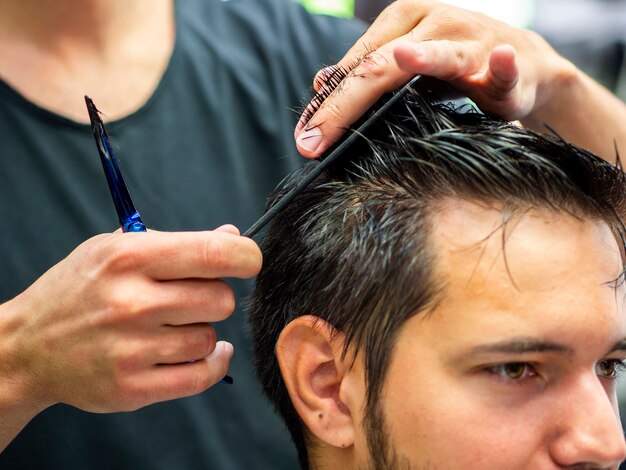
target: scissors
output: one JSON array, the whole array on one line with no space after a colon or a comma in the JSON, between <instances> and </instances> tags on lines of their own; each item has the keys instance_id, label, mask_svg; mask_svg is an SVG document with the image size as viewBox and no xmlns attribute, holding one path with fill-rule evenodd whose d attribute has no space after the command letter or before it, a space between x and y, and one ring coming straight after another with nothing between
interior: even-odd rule
<instances>
[{"instance_id":1,"label":"scissors","mask_svg":"<svg viewBox=\"0 0 626 470\"><path fill-rule=\"evenodd\" d=\"M100 113L91 99L85 95L85 100L89 114L93 133L97 146L103 168L108 184L115 206L121 227L123 232L146 232L147 230L141 218L139 213L135 207L123 177L117 160L110 144L108 134L100 117ZM227 384L233 384L233 379L227 375L219 382Z\"/></svg>"},{"instance_id":2,"label":"scissors","mask_svg":"<svg viewBox=\"0 0 626 470\"><path fill-rule=\"evenodd\" d=\"M132 199L125 183L116 157L110 145L108 134L100 117L99 112L91 99L85 95L85 100L91 122L92 129L97 146L103 168L123 232L147 232L146 228L142 221L139 213L134 206Z\"/></svg>"}]
</instances>

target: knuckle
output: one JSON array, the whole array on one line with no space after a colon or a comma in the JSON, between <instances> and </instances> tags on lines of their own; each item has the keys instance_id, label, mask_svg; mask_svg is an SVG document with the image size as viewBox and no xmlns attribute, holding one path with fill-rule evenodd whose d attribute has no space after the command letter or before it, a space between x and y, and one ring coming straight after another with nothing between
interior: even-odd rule
<instances>
[{"instance_id":1,"label":"knuckle","mask_svg":"<svg viewBox=\"0 0 626 470\"><path fill-rule=\"evenodd\" d=\"M139 379L136 373L142 365L141 357L139 349L135 348L135 351L130 352L125 349L119 348L114 350L110 357L109 372L104 383L104 392L110 405L110 411L134 411L155 401L152 395L152 390L143 381Z\"/></svg>"},{"instance_id":2,"label":"knuckle","mask_svg":"<svg viewBox=\"0 0 626 470\"><path fill-rule=\"evenodd\" d=\"M208 321L218 321L223 320L231 315L235 310L235 294L231 288L223 281L212 281L213 284L207 293L209 297L204 299L204 302L210 304L211 317Z\"/></svg>"},{"instance_id":3,"label":"knuckle","mask_svg":"<svg viewBox=\"0 0 626 470\"><path fill-rule=\"evenodd\" d=\"M226 294L224 300L224 309L228 316L230 316L234 311L236 306L236 302L234 292L229 288L226 292Z\"/></svg>"},{"instance_id":4,"label":"knuckle","mask_svg":"<svg viewBox=\"0 0 626 470\"><path fill-rule=\"evenodd\" d=\"M343 122L344 113L339 105L333 100L328 100L324 101L320 110L323 110L330 118L332 120L339 122Z\"/></svg>"},{"instance_id":5,"label":"knuckle","mask_svg":"<svg viewBox=\"0 0 626 470\"><path fill-rule=\"evenodd\" d=\"M225 319L233 313L235 309L236 303L234 292L229 286L222 282L220 282L213 300L217 306L216 313L218 316L212 319L213 321Z\"/></svg>"},{"instance_id":6,"label":"knuckle","mask_svg":"<svg viewBox=\"0 0 626 470\"><path fill-rule=\"evenodd\" d=\"M390 4L383 12L389 16L393 15L396 18L402 19L411 18L419 18L428 13L433 7L436 2L429 0L397 0Z\"/></svg>"},{"instance_id":7,"label":"knuckle","mask_svg":"<svg viewBox=\"0 0 626 470\"><path fill-rule=\"evenodd\" d=\"M449 79L454 79L459 78L467 74L469 70L471 65L474 61L472 59L472 54L461 44L457 43L453 43L452 55L454 59L454 68L449 75Z\"/></svg>"},{"instance_id":8,"label":"knuckle","mask_svg":"<svg viewBox=\"0 0 626 470\"><path fill-rule=\"evenodd\" d=\"M211 354L215 348L216 340L216 335L215 331L212 327L208 326L200 332L196 334L190 339L188 339L188 345L195 353L200 355L196 359L205 357Z\"/></svg>"},{"instance_id":9,"label":"knuckle","mask_svg":"<svg viewBox=\"0 0 626 470\"><path fill-rule=\"evenodd\" d=\"M394 16L402 18L412 17L416 12L424 9L424 2L412 0L397 0L387 7L387 14L389 15L393 13Z\"/></svg>"},{"instance_id":10,"label":"knuckle","mask_svg":"<svg viewBox=\"0 0 626 470\"><path fill-rule=\"evenodd\" d=\"M479 18L477 13L460 10L456 8L448 6L441 6L433 10L429 17L429 24L435 26L433 30L436 34L438 38L449 38L454 39L461 38L468 39L475 36L477 32L476 23Z\"/></svg>"},{"instance_id":11,"label":"knuckle","mask_svg":"<svg viewBox=\"0 0 626 470\"><path fill-rule=\"evenodd\" d=\"M107 253L107 249L109 245L108 241L113 236L110 234L100 234L88 239L82 243L77 247L77 251L79 251L88 258L91 259L100 260Z\"/></svg>"},{"instance_id":12,"label":"knuckle","mask_svg":"<svg viewBox=\"0 0 626 470\"><path fill-rule=\"evenodd\" d=\"M207 374L201 374L195 373L191 378L189 386L189 389L192 394L195 394L203 391L209 388L212 384L211 377Z\"/></svg>"},{"instance_id":13,"label":"knuckle","mask_svg":"<svg viewBox=\"0 0 626 470\"><path fill-rule=\"evenodd\" d=\"M468 48L465 44L456 41L444 40L438 41L437 47L433 47L430 52L433 59L433 68L436 72L437 77L444 80L454 80L462 77L468 74L476 64L474 51Z\"/></svg>"},{"instance_id":14,"label":"knuckle","mask_svg":"<svg viewBox=\"0 0 626 470\"><path fill-rule=\"evenodd\" d=\"M374 51L366 55L352 73L355 76L369 78L382 78L386 76L387 70L389 67L389 61L382 53Z\"/></svg>"},{"instance_id":15,"label":"knuckle","mask_svg":"<svg viewBox=\"0 0 626 470\"><path fill-rule=\"evenodd\" d=\"M111 365L112 365L113 383L117 385L120 389L125 383L125 378L128 373L129 372L138 368L141 363L140 355L133 345L125 341L124 347L112 348L110 355Z\"/></svg>"},{"instance_id":16,"label":"knuckle","mask_svg":"<svg viewBox=\"0 0 626 470\"><path fill-rule=\"evenodd\" d=\"M259 273L262 267L263 259L263 255L261 250L257 244L253 240L249 239L242 239L248 245L246 251L250 253L251 256L248 258L248 262L249 274L253 276Z\"/></svg>"},{"instance_id":17,"label":"knuckle","mask_svg":"<svg viewBox=\"0 0 626 470\"><path fill-rule=\"evenodd\" d=\"M536 52L540 51L542 48L551 47L546 40L540 34L535 31L529 30L524 30L523 35L521 35L519 39L523 47L527 48L531 51Z\"/></svg>"},{"instance_id":18,"label":"knuckle","mask_svg":"<svg viewBox=\"0 0 626 470\"><path fill-rule=\"evenodd\" d=\"M109 289L109 295L106 301L105 316L105 323L114 324L127 321L131 318L136 316L141 310L137 295L132 293L124 286L117 286L119 287Z\"/></svg>"},{"instance_id":19,"label":"knuckle","mask_svg":"<svg viewBox=\"0 0 626 470\"><path fill-rule=\"evenodd\" d=\"M226 247L219 237L213 236L200 245L200 259L205 266L210 266L214 269L220 271L228 267L229 263L228 257L226 251Z\"/></svg>"},{"instance_id":20,"label":"knuckle","mask_svg":"<svg viewBox=\"0 0 626 470\"><path fill-rule=\"evenodd\" d=\"M461 47L458 44L454 49L454 55L458 63L460 64L464 63L467 57L466 51Z\"/></svg>"},{"instance_id":21,"label":"knuckle","mask_svg":"<svg viewBox=\"0 0 626 470\"><path fill-rule=\"evenodd\" d=\"M141 257L137 246L133 241L119 237L116 243L110 246L104 263L108 269L114 272L124 272L137 270L141 265Z\"/></svg>"}]
</instances>

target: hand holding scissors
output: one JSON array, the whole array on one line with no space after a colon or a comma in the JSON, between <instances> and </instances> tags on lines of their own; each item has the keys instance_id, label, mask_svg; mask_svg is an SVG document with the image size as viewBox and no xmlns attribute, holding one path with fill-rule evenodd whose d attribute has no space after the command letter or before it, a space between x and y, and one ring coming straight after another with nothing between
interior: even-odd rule
<instances>
[{"instance_id":1,"label":"hand holding scissors","mask_svg":"<svg viewBox=\"0 0 626 470\"><path fill-rule=\"evenodd\" d=\"M142 221L139 213L134 205L120 169L119 164L111 147L108 134L100 117L98 111L93 102L89 97L85 96L85 99L89 114L94 135L103 168L114 203L119 219L120 224L123 232L147 232L146 228ZM227 375L220 380L221 383L232 384L234 379Z\"/></svg>"}]
</instances>

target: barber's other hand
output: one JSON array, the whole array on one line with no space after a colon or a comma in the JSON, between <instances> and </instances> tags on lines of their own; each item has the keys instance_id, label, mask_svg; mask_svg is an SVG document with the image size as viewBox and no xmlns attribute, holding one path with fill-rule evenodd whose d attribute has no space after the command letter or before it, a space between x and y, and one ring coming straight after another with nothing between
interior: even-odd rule
<instances>
[{"instance_id":1,"label":"barber's other hand","mask_svg":"<svg viewBox=\"0 0 626 470\"><path fill-rule=\"evenodd\" d=\"M66 258L47 272L22 294L2 306L0 321L0 376L4 382L0 395L6 396L9 379L17 394L15 404L37 412L54 403L66 403L90 412L108 412L133 410L152 403L196 394L211 386L226 374L233 351L230 344L216 341L215 330L207 323L223 320L234 311L234 294L219 277L249 278L256 275L261 268L262 254L253 240L239 236L237 228L226 226L211 232L166 233L158 232L99 235L83 243Z\"/></svg>"},{"instance_id":2,"label":"barber's other hand","mask_svg":"<svg viewBox=\"0 0 626 470\"><path fill-rule=\"evenodd\" d=\"M368 30L337 65L349 71L348 75L328 97L308 122L301 119L296 128L295 135L299 150L305 157L317 157L327 149L382 95L400 87L416 74L429 75L448 81L475 101L481 109L510 120L522 119L539 111L550 100L551 96L576 70L571 64L560 56L537 34L514 28L484 15L429 0L397 0L384 10ZM324 69L314 79L314 88L318 91L324 87ZM309 117L313 108L309 105Z\"/></svg>"}]
</instances>

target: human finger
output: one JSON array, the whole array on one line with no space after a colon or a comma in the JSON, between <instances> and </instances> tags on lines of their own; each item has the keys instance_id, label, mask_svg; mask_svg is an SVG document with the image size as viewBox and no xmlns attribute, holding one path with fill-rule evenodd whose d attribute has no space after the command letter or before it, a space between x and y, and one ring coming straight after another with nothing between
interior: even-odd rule
<instances>
[{"instance_id":1,"label":"human finger","mask_svg":"<svg viewBox=\"0 0 626 470\"><path fill-rule=\"evenodd\" d=\"M436 2L424 0L397 0L384 9L368 29L356 42L336 65L322 69L316 75L312 84L317 93L328 83L329 71L333 69L349 72L367 60L371 54L380 52L380 48L398 38L411 33L419 24L425 18L430 14ZM311 114L311 109L309 105L298 122L294 134L297 139L304 128ZM337 85L331 84L329 94ZM347 123L342 123L345 129ZM306 151L303 156L309 156Z\"/></svg>"},{"instance_id":2,"label":"human finger","mask_svg":"<svg viewBox=\"0 0 626 470\"><path fill-rule=\"evenodd\" d=\"M536 101L536 87L525 87L519 86L520 78L520 72L515 49L511 46L503 45L494 48L489 57L489 67L485 72L474 77L469 81L465 90L470 98L474 100L483 111L500 116L508 120L517 120L526 117L531 111Z\"/></svg>"},{"instance_id":3,"label":"human finger","mask_svg":"<svg viewBox=\"0 0 626 470\"><path fill-rule=\"evenodd\" d=\"M315 109L315 103L310 103L304 116L312 116L305 125L301 125L295 130L296 143L301 154L306 157L313 158L317 157L334 144L345 131L347 127L351 125L385 93L395 89L410 78L410 74L400 71L393 59L393 41L365 57L358 66L348 73L342 81L341 85L332 91L328 90L328 96L320 102L319 109Z\"/></svg>"},{"instance_id":4,"label":"human finger","mask_svg":"<svg viewBox=\"0 0 626 470\"><path fill-rule=\"evenodd\" d=\"M489 57L489 67L485 76L484 86L495 94L506 94L515 88L519 80L519 68L517 64L515 49L510 45L502 45L494 48Z\"/></svg>"},{"instance_id":5,"label":"human finger","mask_svg":"<svg viewBox=\"0 0 626 470\"><path fill-rule=\"evenodd\" d=\"M337 69L337 65L333 65L322 68L318 71L314 77L313 84L314 91L317 93L325 86L327 86L329 81L335 73Z\"/></svg>"},{"instance_id":6,"label":"human finger","mask_svg":"<svg viewBox=\"0 0 626 470\"><path fill-rule=\"evenodd\" d=\"M404 71L415 75L420 74L435 77L449 82L479 71L480 66L475 49L469 44L456 41L444 40L414 42L410 41L401 41L394 48L394 58L399 68Z\"/></svg>"},{"instance_id":7,"label":"human finger","mask_svg":"<svg viewBox=\"0 0 626 470\"><path fill-rule=\"evenodd\" d=\"M160 330L159 334L154 338L153 354L149 355L153 361L152 364L176 364L199 360L209 356L214 350L216 346L217 340L215 329L208 323L199 323L190 325L174 326L163 326Z\"/></svg>"},{"instance_id":8,"label":"human finger","mask_svg":"<svg viewBox=\"0 0 626 470\"><path fill-rule=\"evenodd\" d=\"M110 263L116 264L122 269L138 269L146 275L156 280L167 280L193 278L209 278L228 277L247 278L255 276L260 270L262 262L262 254L257 244L251 239L220 231L204 232L176 232L168 233L155 231L141 234L124 234L109 244Z\"/></svg>"},{"instance_id":9,"label":"human finger","mask_svg":"<svg viewBox=\"0 0 626 470\"><path fill-rule=\"evenodd\" d=\"M201 359L211 354L216 347L217 337L214 327L208 323L198 323L179 326L161 325L156 328L131 331L121 331L107 335L109 342L107 349L98 348L98 368L107 363L107 369L116 371L113 375L119 377L129 376L158 364L177 364ZM98 381L111 379L103 374L99 374Z\"/></svg>"},{"instance_id":10,"label":"human finger","mask_svg":"<svg viewBox=\"0 0 626 470\"><path fill-rule=\"evenodd\" d=\"M422 74L453 82L478 71L481 65L476 49L473 44L447 40L438 40L414 42L406 36L386 44L364 58L359 65L349 72L339 87L330 93L316 111L311 103L308 110L303 116L311 118L296 137L296 143L301 154L306 157L317 157L338 140L348 126L352 124L385 93L392 91L408 81L412 75Z\"/></svg>"},{"instance_id":11,"label":"human finger","mask_svg":"<svg viewBox=\"0 0 626 470\"><path fill-rule=\"evenodd\" d=\"M480 59L481 53L474 43L441 40L416 43L408 41L398 44L394 50L394 56L400 68L411 73L427 75L449 81L461 91L467 94L483 111L499 115L506 119L517 119L524 116L532 105L534 98L529 96L522 100L517 89L520 75L516 51L512 46L506 44L495 47L486 59L486 64Z\"/></svg>"},{"instance_id":12,"label":"human finger","mask_svg":"<svg viewBox=\"0 0 626 470\"><path fill-rule=\"evenodd\" d=\"M233 354L233 346L229 343L221 341L216 344L214 351L207 357L194 362L171 365L158 365L143 373L136 376L134 380L136 383L135 387L144 391L145 399L151 402L159 402L198 394L220 381L227 373L230 360Z\"/></svg>"},{"instance_id":13,"label":"human finger","mask_svg":"<svg viewBox=\"0 0 626 470\"><path fill-rule=\"evenodd\" d=\"M367 30L336 65L346 70L352 69L367 56L389 42L405 35L418 26L422 20L428 16L432 10L435 2L422 0L398 0L385 8Z\"/></svg>"},{"instance_id":14,"label":"human finger","mask_svg":"<svg viewBox=\"0 0 626 470\"><path fill-rule=\"evenodd\" d=\"M235 298L233 290L223 281L218 279L183 279L185 280L158 281L146 296L145 302L148 321L166 325L182 325L206 322L215 322L224 320L232 314L235 308Z\"/></svg>"}]
</instances>

